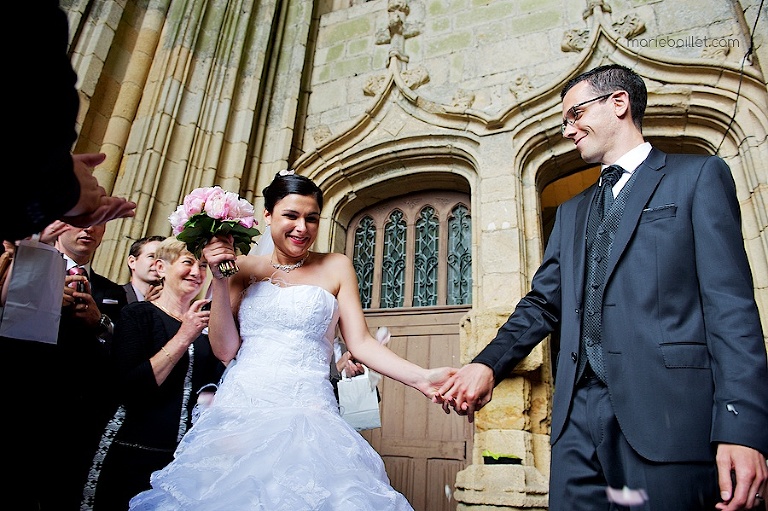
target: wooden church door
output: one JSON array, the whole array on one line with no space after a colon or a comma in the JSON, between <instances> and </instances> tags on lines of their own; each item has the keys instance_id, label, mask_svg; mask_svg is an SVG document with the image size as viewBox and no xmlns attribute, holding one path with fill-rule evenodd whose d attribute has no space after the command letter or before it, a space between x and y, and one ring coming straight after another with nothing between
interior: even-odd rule
<instances>
[{"instance_id":1,"label":"wooden church door","mask_svg":"<svg viewBox=\"0 0 768 511\"><path fill-rule=\"evenodd\" d=\"M471 245L471 220L468 194L441 190L436 190L396 197L369 207L352 218L348 230L347 253L354 263L358 278L361 298L372 333L381 325L389 328L391 335L390 348L404 358L426 367L460 366L459 345L459 322L471 307L472 291ZM361 432L383 458L393 486L406 496L416 511L447 511L457 509L452 496L456 474L470 463L473 428L463 416L448 415L417 391L385 377L380 384L382 428Z\"/></svg>"}]
</instances>

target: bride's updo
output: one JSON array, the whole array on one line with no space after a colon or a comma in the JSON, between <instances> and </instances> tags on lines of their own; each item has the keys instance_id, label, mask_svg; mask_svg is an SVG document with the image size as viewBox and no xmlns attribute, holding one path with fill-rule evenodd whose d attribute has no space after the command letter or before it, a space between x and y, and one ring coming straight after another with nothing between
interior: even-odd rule
<instances>
[{"instance_id":1,"label":"bride's updo","mask_svg":"<svg viewBox=\"0 0 768 511\"><path fill-rule=\"evenodd\" d=\"M319 187L311 180L304 176L296 174L291 170L282 170L276 174L272 182L266 187L262 191L265 203L265 209L271 213L276 203L288 195L295 194L314 197L320 210L322 210L323 204L323 194Z\"/></svg>"}]
</instances>

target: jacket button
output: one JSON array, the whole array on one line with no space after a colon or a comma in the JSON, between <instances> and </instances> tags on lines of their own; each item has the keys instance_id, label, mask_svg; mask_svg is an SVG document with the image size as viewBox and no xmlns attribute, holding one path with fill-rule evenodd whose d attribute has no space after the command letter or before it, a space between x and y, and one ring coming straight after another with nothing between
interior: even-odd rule
<instances>
[{"instance_id":1,"label":"jacket button","mask_svg":"<svg viewBox=\"0 0 768 511\"><path fill-rule=\"evenodd\" d=\"M571 352L571 359L574 363L577 362L577 353L575 352Z\"/></svg>"}]
</instances>

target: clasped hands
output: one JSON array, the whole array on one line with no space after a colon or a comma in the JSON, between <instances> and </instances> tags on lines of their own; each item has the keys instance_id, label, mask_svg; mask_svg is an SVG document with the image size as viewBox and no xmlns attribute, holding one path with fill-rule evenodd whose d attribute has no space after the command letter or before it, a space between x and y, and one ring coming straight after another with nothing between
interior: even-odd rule
<instances>
[{"instance_id":1,"label":"clasped hands","mask_svg":"<svg viewBox=\"0 0 768 511\"><path fill-rule=\"evenodd\" d=\"M491 401L495 382L493 372L490 367L477 363L469 363L450 376L433 396L432 401L441 405L446 414L450 414L452 408L460 416L467 416L469 423L474 422L474 414Z\"/></svg>"}]
</instances>

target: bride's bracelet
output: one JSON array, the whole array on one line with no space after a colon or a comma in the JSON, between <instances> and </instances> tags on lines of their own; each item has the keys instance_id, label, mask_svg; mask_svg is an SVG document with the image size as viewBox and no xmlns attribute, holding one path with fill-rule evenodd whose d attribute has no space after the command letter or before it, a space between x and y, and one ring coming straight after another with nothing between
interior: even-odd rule
<instances>
[{"instance_id":1,"label":"bride's bracelet","mask_svg":"<svg viewBox=\"0 0 768 511\"><path fill-rule=\"evenodd\" d=\"M239 270L239 268L235 262L236 261L225 261L220 263L215 270L211 265L209 267L214 278L219 279L224 279L232 276L236 274Z\"/></svg>"}]
</instances>

